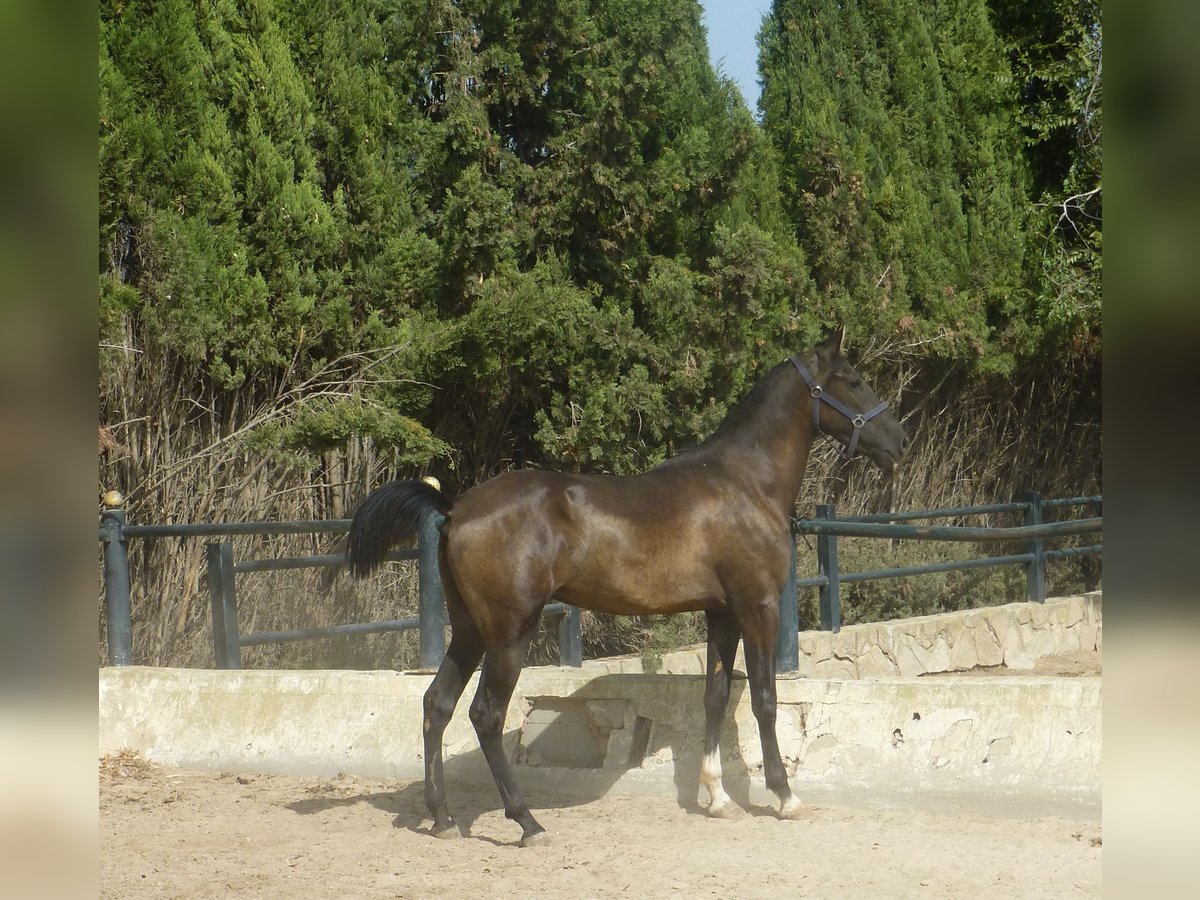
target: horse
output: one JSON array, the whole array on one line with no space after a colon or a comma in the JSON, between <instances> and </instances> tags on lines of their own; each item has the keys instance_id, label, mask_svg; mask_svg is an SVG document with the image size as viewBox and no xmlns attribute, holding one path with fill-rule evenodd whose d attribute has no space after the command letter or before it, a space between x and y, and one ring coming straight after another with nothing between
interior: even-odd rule
<instances>
[{"instance_id":1,"label":"horse","mask_svg":"<svg viewBox=\"0 0 1200 900\"><path fill-rule=\"evenodd\" d=\"M394 545L412 540L424 516L440 513L439 563L451 633L448 649L424 697L425 799L437 837L462 834L447 808L442 755L443 734L467 682L482 660L482 672L469 714L508 817L522 827L521 847L547 839L517 783L501 742L506 711L544 607L552 600L612 614L639 615L704 611L707 628L705 735L700 780L709 795L708 815L727 818L739 809L723 788L719 742L739 640L743 643L753 713L759 728L766 785L779 798L781 819L800 818L808 811L791 789L776 737L775 646L781 595L790 565L791 519L811 448L820 431L843 443L845 456L861 449L877 466L890 471L906 452L910 440L901 424L842 356L844 325L814 347L772 367L704 442L632 477L518 469L490 478L452 499L427 482L403 480L382 485L363 501L352 519L347 558L354 578L371 574Z\"/></svg>"}]
</instances>

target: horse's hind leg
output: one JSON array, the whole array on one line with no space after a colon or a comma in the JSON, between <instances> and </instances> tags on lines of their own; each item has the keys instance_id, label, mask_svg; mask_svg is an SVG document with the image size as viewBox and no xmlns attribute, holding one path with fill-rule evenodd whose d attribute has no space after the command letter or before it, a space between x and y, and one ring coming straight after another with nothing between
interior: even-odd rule
<instances>
[{"instance_id":1,"label":"horse's hind leg","mask_svg":"<svg viewBox=\"0 0 1200 900\"><path fill-rule=\"evenodd\" d=\"M538 619L535 615L521 635L507 645L489 648L484 659L478 691L470 709L470 716L478 735L481 747L502 798L506 817L520 824L523 831L521 845L528 846L539 843L546 831L532 816L525 798L517 784L503 746L503 730L507 709L524 661Z\"/></svg>"},{"instance_id":2,"label":"horse's hind leg","mask_svg":"<svg viewBox=\"0 0 1200 900\"><path fill-rule=\"evenodd\" d=\"M792 793L786 770L782 760L776 730L776 716L777 696L775 674L775 641L778 628L778 612L777 599L765 599L743 615L743 637L752 709L759 726L765 779L768 788L780 798L780 818L800 818L807 814L807 807Z\"/></svg>"},{"instance_id":3,"label":"horse's hind leg","mask_svg":"<svg viewBox=\"0 0 1200 900\"><path fill-rule=\"evenodd\" d=\"M467 682L478 666L483 653L483 645L477 628L453 592L453 584L446 582L447 603L452 625L452 635L449 647L436 675L424 696L425 801L434 821L432 832L439 837L456 837L461 833L447 809L443 767L443 735Z\"/></svg>"},{"instance_id":4,"label":"horse's hind leg","mask_svg":"<svg viewBox=\"0 0 1200 900\"><path fill-rule=\"evenodd\" d=\"M706 614L708 632L705 707L705 744L700 776L701 782L711 796L707 811L709 816L725 818L735 813L738 808L723 789L720 743L730 692L730 687L740 633L734 616L728 612L711 611Z\"/></svg>"}]
</instances>

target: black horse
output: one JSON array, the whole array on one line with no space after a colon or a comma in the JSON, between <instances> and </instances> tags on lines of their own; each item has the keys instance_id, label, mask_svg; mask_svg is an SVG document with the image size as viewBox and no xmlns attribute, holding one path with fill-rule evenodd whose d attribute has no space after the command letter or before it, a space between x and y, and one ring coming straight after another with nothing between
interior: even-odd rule
<instances>
[{"instance_id":1,"label":"black horse","mask_svg":"<svg viewBox=\"0 0 1200 900\"><path fill-rule=\"evenodd\" d=\"M435 835L460 834L446 806L442 754L442 736L468 679L483 660L482 676L469 713L509 817L521 825L523 846L545 836L516 783L501 741L506 711L543 608L552 600L614 614L639 615L704 610L708 628L705 749L700 778L710 794L709 815L725 816L737 809L722 787L719 741L739 639L744 643L753 712L759 725L767 786L780 798L780 817L793 819L805 810L791 791L777 741L774 654L781 593L789 567L790 520L814 439L821 430L845 444L848 455L861 448L879 467L892 468L907 449L908 439L899 422L841 355L843 331L771 369L704 443L636 476L575 475L531 470L504 473L452 499L422 481L395 481L370 494L355 514L349 538L349 562L356 577L377 569L392 545L412 540L423 515L443 514L439 559L452 635L448 650L424 699L425 790Z\"/></svg>"}]
</instances>

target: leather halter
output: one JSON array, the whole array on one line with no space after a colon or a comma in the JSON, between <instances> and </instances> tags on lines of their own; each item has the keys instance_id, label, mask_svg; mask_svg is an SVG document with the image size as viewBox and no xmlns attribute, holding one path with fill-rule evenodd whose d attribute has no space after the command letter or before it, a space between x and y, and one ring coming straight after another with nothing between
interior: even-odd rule
<instances>
[{"instance_id":1,"label":"leather halter","mask_svg":"<svg viewBox=\"0 0 1200 900\"><path fill-rule=\"evenodd\" d=\"M888 408L886 403L880 403L872 409L864 413L855 413L835 397L825 393L824 389L817 383L808 368L794 355L790 360L809 386L809 392L813 400L812 407L814 431L821 432L819 421L819 408L822 401L848 418L853 426L853 432L850 440L841 453L844 459L852 459L855 453L860 434L865 424Z\"/></svg>"}]
</instances>

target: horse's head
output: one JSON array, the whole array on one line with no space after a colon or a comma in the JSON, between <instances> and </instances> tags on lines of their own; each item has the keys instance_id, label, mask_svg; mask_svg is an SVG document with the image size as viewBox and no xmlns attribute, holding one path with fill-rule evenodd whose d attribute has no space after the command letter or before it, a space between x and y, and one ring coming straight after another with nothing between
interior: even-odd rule
<instances>
[{"instance_id":1,"label":"horse's head","mask_svg":"<svg viewBox=\"0 0 1200 900\"><path fill-rule=\"evenodd\" d=\"M809 353L796 356L792 360L800 374L807 381L813 405L813 421L817 430L833 436L844 445L844 455L849 457L861 449L882 469L892 469L909 447L909 438L898 420L841 354L845 327L841 326Z\"/></svg>"}]
</instances>

